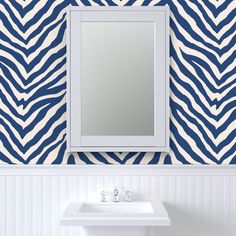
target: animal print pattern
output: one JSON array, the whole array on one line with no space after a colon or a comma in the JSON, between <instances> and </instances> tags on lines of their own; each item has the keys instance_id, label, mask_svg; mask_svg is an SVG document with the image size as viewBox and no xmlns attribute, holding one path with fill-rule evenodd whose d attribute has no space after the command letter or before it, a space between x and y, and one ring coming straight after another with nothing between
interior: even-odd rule
<instances>
[{"instance_id":1,"label":"animal print pattern","mask_svg":"<svg viewBox=\"0 0 236 236\"><path fill-rule=\"evenodd\" d=\"M236 0L230 0L123 0L23 0L1 0L0 5L0 164L236 164L236 47ZM66 44L65 40L66 32L66 9L68 5L79 6L158 6L169 5L171 11L170 24L170 87L171 91L170 102L171 113L170 122L170 143L171 149L170 153L76 153L70 154L66 153Z\"/></svg>"}]
</instances>

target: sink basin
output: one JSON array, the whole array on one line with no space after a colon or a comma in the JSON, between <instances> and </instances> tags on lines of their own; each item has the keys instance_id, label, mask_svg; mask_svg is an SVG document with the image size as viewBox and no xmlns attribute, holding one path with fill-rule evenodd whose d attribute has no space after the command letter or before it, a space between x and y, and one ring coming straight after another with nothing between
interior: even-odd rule
<instances>
[{"instance_id":1,"label":"sink basin","mask_svg":"<svg viewBox=\"0 0 236 236\"><path fill-rule=\"evenodd\" d=\"M103 204L99 203L87 203L81 204L81 206L79 210L80 213L90 213L117 214L123 214L142 213L152 213L154 212L151 204L147 202L143 202L145 203L128 203L130 204L124 203L109 203Z\"/></svg>"},{"instance_id":2,"label":"sink basin","mask_svg":"<svg viewBox=\"0 0 236 236\"><path fill-rule=\"evenodd\" d=\"M89 202L85 202L73 201L68 203L62 215L61 220L61 225L74 226L140 226L170 226L170 220L162 202L159 202L154 204L150 202L117 202L119 203L111 202L99 203Z\"/></svg>"}]
</instances>

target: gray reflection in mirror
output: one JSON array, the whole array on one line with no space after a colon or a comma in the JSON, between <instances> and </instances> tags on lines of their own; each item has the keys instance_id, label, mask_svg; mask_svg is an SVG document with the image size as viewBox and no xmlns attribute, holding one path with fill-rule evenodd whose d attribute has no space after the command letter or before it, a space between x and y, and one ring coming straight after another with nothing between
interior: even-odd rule
<instances>
[{"instance_id":1,"label":"gray reflection in mirror","mask_svg":"<svg viewBox=\"0 0 236 236\"><path fill-rule=\"evenodd\" d=\"M150 22L82 22L82 135L103 135L122 135L126 136L139 135L154 135L154 36L154 23Z\"/></svg>"}]
</instances>

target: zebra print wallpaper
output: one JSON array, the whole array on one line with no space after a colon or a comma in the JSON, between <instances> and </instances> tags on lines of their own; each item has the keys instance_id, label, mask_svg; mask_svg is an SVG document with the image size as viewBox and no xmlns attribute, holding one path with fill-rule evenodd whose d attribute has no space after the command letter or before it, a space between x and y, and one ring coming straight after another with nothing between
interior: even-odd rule
<instances>
[{"instance_id":1,"label":"zebra print wallpaper","mask_svg":"<svg viewBox=\"0 0 236 236\"><path fill-rule=\"evenodd\" d=\"M236 164L236 34L236 0L231 0L135 0L43 0L39 1L31 0L1 0L0 6L0 164ZM69 154L65 153L66 145L66 105L65 101L66 77L66 45L65 41L66 25L66 6L71 5L102 6L106 5L115 6L146 6L169 5L171 11L170 28L170 85L171 89L170 104L171 109L170 126L171 134L170 138L171 148L170 153L77 153Z\"/></svg>"}]
</instances>

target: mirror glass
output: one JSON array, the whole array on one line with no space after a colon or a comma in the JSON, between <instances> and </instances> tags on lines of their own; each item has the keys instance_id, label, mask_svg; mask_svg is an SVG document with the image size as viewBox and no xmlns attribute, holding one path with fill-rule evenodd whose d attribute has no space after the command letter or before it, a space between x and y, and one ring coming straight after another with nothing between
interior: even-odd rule
<instances>
[{"instance_id":1,"label":"mirror glass","mask_svg":"<svg viewBox=\"0 0 236 236\"><path fill-rule=\"evenodd\" d=\"M135 135L154 135L154 43L154 23L150 22L82 22L82 97L82 135L93 136L100 135L102 136L109 135L113 136L118 135L124 135L128 136Z\"/></svg>"}]
</instances>

